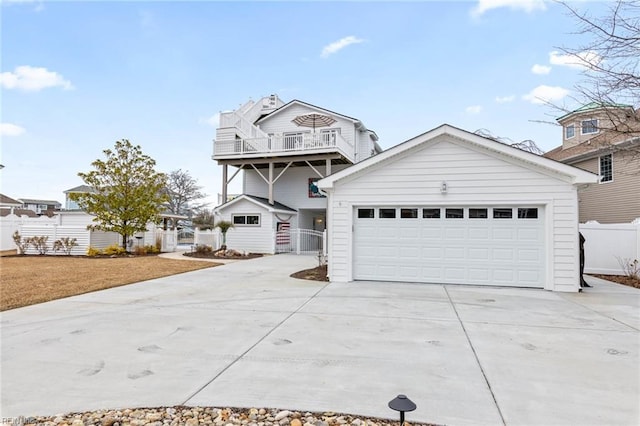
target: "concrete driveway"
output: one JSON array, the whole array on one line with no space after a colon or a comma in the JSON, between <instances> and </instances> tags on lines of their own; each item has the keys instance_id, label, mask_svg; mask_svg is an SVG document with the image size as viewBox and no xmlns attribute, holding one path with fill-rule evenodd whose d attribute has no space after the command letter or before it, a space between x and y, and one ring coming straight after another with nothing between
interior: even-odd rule
<instances>
[{"instance_id":1,"label":"concrete driveway","mask_svg":"<svg viewBox=\"0 0 640 426\"><path fill-rule=\"evenodd\" d=\"M2 314L2 417L42 415L107 408L177 405L250 406L341 412L396 418L386 402L404 392L418 405L417 411L407 414L407 420L453 425L640 425L640 291L590 278L594 287L580 294L561 294L538 290L366 282L329 284L288 278L289 273L314 266L314 257L280 255L240 262L9 311Z\"/></svg>"}]
</instances>

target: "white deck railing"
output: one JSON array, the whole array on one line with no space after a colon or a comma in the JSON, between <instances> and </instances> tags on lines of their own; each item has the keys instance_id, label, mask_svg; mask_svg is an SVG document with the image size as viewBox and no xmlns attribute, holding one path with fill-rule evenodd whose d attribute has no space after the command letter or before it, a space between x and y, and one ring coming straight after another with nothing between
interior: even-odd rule
<instances>
[{"instance_id":1,"label":"white deck railing","mask_svg":"<svg viewBox=\"0 0 640 426\"><path fill-rule=\"evenodd\" d=\"M240 130L243 134L249 138L256 138L267 137L267 134L254 125L241 114L235 111L225 112L220 113L220 128L234 127Z\"/></svg>"},{"instance_id":2,"label":"white deck railing","mask_svg":"<svg viewBox=\"0 0 640 426\"><path fill-rule=\"evenodd\" d=\"M326 255L326 231L318 231L307 229L293 229L285 231L277 231L275 237L275 253L294 253L298 254L305 253L309 253Z\"/></svg>"},{"instance_id":3,"label":"white deck railing","mask_svg":"<svg viewBox=\"0 0 640 426\"><path fill-rule=\"evenodd\" d=\"M351 160L354 160L354 148L352 143L346 140L339 133L306 133L302 134L251 138L227 141L214 141L214 156L236 155L241 156L247 154L270 154L300 152L319 150L329 150L333 149L338 151Z\"/></svg>"}]
</instances>

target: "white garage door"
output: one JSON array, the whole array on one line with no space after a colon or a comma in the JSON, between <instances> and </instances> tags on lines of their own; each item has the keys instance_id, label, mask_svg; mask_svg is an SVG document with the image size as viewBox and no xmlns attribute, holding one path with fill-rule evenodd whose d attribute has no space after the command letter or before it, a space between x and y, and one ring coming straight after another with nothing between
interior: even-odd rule
<instances>
[{"instance_id":1,"label":"white garage door","mask_svg":"<svg viewBox=\"0 0 640 426\"><path fill-rule=\"evenodd\" d=\"M545 267L543 206L493 207L489 206L443 207L409 207L355 207L354 212L354 280L365 280L511 286L544 288Z\"/></svg>"}]
</instances>

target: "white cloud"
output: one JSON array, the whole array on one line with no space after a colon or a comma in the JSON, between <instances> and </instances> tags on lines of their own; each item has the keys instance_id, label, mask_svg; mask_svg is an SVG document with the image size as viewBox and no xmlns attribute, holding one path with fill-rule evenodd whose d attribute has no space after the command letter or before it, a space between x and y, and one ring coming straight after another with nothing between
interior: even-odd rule
<instances>
[{"instance_id":1,"label":"white cloud","mask_svg":"<svg viewBox=\"0 0 640 426\"><path fill-rule=\"evenodd\" d=\"M546 6L544 0L478 0L478 4L471 10L471 16L478 17L490 10L505 7L507 7L513 10L522 10L528 13L531 13L537 10L546 10Z\"/></svg>"},{"instance_id":2,"label":"white cloud","mask_svg":"<svg viewBox=\"0 0 640 426\"><path fill-rule=\"evenodd\" d=\"M541 75L546 75L550 73L551 71L551 67L549 66L534 64L531 69L531 73Z\"/></svg>"},{"instance_id":3,"label":"white cloud","mask_svg":"<svg viewBox=\"0 0 640 426\"><path fill-rule=\"evenodd\" d=\"M554 65L568 66L574 68L589 68L600 63L602 59L595 51L583 51L575 55L563 54L557 51L553 51L549 53L549 62Z\"/></svg>"},{"instance_id":4,"label":"white cloud","mask_svg":"<svg viewBox=\"0 0 640 426\"><path fill-rule=\"evenodd\" d=\"M202 119L204 118L199 119L199 123L204 124L210 125L212 127L217 128L219 127L220 119L220 113L217 113L207 118Z\"/></svg>"},{"instance_id":5,"label":"white cloud","mask_svg":"<svg viewBox=\"0 0 640 426\"><path fill-rule=\"evenodd\" d=\"M1 5L24 4L37 4L33 11L39 12L43 10L44 10L44 5L42 0L0 0Z\"/></svg>"},{"instance_id":6,"label":"white cloud","mask_svg":"<svg viewBox=\"0 0 640 426\"><path fill-rule=\"evenodd\" d=\"M0 135L3 136L19 136L24 133L25 133L25 129L22 127L14 124L8 123L0 123Z\"/></svg>"},{"instance_id":7,"label":"white cloud","mask_svg":"<svg viewBox=\"0 0 640 426\"><path fill-rule=\"evenodd\" d=\"M352 44L356 44L361 43L365 41L364 39L360 39L354 36L348 36L336 41L331 43L327 45L322 49L321 56L323 58L327 58L327 57Z\"/></svg>"},{"instance_id":8,"label":"white cloud","mask_svg":"<svg viewBox=\"0 0 640 426\"><path fill-rule=\"evenodd\" d=\"M33 67L26 65L16 67L13 72L7 71L0 74L0 86L9 89L18 89L26 91L37 91L46 88L59 86L66 90L74 89L71 82L63 78L63 76L55 72L49 71L43 67Z\"/></svg>"},{"instance_id":9,"label":"white cloud","mask_svg":"<svg viewBox=\"0 0 640 426\"><path fill-rule=\"evenodd\" d=\"M482 110L482 106L478 105L472 105L474 106L469 106L465 108L465 112L469 114L477 114L481 112Z\"/></svg>"},{"instance_id":10,"label":"white cloud","mask_svg":"<svg viewBox=\"0 0 640 426\"><path fill-rule=\"evenodd\" d=\"M508 95L510 96L505 96L499 97L501 96L496 97L495 100L498 103L507 103L512 102L515 100L516 96L514 95Z\"/></svg>"},{"instance_id":11,"label":"white cloud","mask_svg":"<svg viewBox=\"0 0 640 426\"><path fill-rule=\"evenodd\" d=\"M523 99L528 101L534 104L543 104L551 102L556 102L561 100L569 94L569 90L565 89L561 87L555 86L540 85L527 94L523 96Z\"/></svg>"}]
</instances>

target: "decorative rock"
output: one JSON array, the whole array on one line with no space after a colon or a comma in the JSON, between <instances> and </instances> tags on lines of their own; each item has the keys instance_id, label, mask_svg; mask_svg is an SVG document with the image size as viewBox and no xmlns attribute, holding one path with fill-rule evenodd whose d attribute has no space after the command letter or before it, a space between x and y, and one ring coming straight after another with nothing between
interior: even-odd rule
<instances>
[{"instance_id":1,"label":"decorative rock","mask_svg":"<svg viewBox=\"0 0 640 426\"><path fill-rule=\"evenodd\" d=\"M283 410L283 411L278 412L274 418L274 420L278 422L283 419L291 415L291 412L287 410Z\"/></svg>"},{"instance_id":2,"label":"decorative rock","mask_svg":"<svg viewBox=\"0 0 640 426\"><path fill-rule=\"evenodd\" d=\"M266 410L264 408L260 408L258 413L261 415L265 415L266 414Z\"/></svg>"},{"instance_id":3,"label":"decorative rock","mask_svg":"<svg viewBox=\"0 0 640 426\"><path fill-rule=\"evenodd\" d=\"M296 418L295 418L290 422L290 426L302 426L302 424L300 420Z\"/></svg>"}]
</instances>

